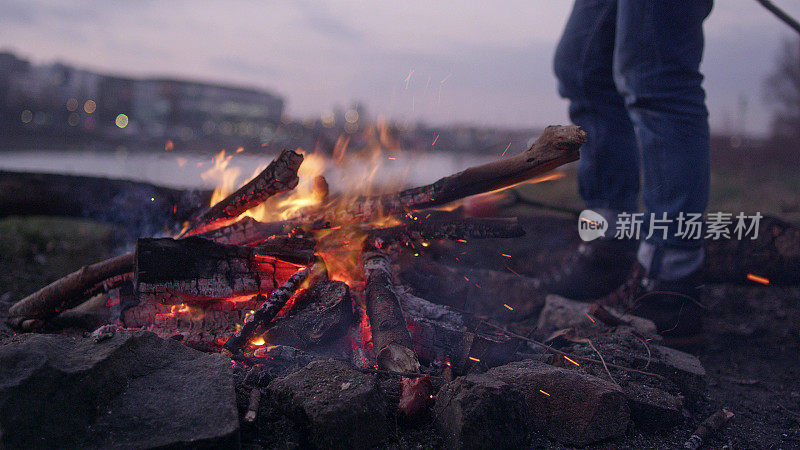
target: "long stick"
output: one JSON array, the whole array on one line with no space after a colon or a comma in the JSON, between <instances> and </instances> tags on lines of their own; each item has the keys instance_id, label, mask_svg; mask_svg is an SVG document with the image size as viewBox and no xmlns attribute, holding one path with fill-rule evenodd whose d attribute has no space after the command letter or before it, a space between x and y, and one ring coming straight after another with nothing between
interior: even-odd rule
<instances>
[{"instance_id":1,"label":"long stick","mask_svg":"<svg viewBox=\"0 0 800 450\"><path fill-rule=\"evenodd\" d=\"M778 18L792 28L797 32L800 33L800 24L797 20L790 16L776 5L770 0L755 0L759 3Z\"/></svg>"},{"instance_id":2,"label":"long stick","mask_svg":"<svg viewBox=\"0 0 800 450\"><path fill-rule=\"evenodd\" d=\"M13 305L9 310L10 316L22 316L32 319L47 319L56 315L71 306L66 303L76 298L81 298L86 289L112 277L131 272L133 265L134 253L128 253L94 264L85 266L78 270L50 284Z\"/></svg>"}]
</instances>

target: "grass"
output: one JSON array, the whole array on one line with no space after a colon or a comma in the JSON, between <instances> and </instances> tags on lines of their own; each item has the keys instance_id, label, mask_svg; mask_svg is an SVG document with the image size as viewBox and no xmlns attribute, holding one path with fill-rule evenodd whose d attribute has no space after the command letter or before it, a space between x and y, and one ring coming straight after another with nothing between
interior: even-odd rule
<instances>
[{"instance_id":1,"label":"grass","mask_svg":"<svg viewBox=\"0 0 800 450\"><path fill-rule=\"evenodd\" d=\"M87 264L94 263L111 256L113 230L111 226L83 220L45 217L8 217L0 220L0 297L7 301L15 301L35 291L49 283Z\"/></svg>"},{"instance_id":2,"label":"grass","mask_svg":"<svg viewBox=\"0 0 800 450\"><path fill-rule=\"evenodd\" d=\"M751 214L756 212L780 217L786 220L796 222L800 221L800 174L796 169L776 167L771 169L762 167L749 170L741 170L731 167L713 168L711 175L710 197L707 212L731 212L735 215L740 212ZM578 193L576 171L574 165L564 169L565 177L557 180L531 184L524 184L516 188L521 195L528 199L540 202L579 210L583 209L583 203ZM527 207L516 206L512 212L519 214L532 211Z\"/></svg>"}]
</instances>

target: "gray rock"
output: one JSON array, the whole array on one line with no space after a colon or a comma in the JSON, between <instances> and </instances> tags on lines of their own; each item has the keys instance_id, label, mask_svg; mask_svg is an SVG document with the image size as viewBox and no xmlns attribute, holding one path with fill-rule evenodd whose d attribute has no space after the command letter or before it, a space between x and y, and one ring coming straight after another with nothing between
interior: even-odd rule
<instances>
[{"instance_id":1,"label":"gray rock","mask_svg":"<svg viewBox=\"0 0 800 450\"><path fill-rule=\"evenodd\" d=\"M449 448L518 448L524 445L527 434L527 408L524 397L505 383L496 378L485 375L472 374L457 379L443 387L437 395L434 409L436 424Z\"/></svg>"},{"instance_id":2,"label":"gray rock","mask_svg":"<svg viewBox=\"0 0 800 450\"><path fill-rule=\"evenodd\" d=\"M572 300L556 295L547 295L545 305L539 316L537 324L537 332L542 337L546 337L556 331L567 328L574 328L576 336L591 336L607 332L612 328L595 319L593 323L589 316L589 303ZM646 337L658 337L656 325L651 321L637 316L619 313L609 307L605 307L607 311L633 330Z\"/></svg>"},{"instance_id":3,"label":"gray rock","mask_svg":"<svg viewBox=\"0 0 800 450\"><path fill-rule=\"evenodd\" d=\"M626 430L630 417L627 401L622 391L616 386L596 377L574 370L555 367L531 360L512 363L489 370L487 374L511 385L513 389L524 395L528 409L529 424L532 430L536 430L561 443L580 446L623 435Z\"/></svg>"},{"instance_id":4,"label":"gray rock","mask_svg":"<svg viewBox=\"0 0 800 450\"><path fill-rule=\"evenodd\" d=\"M291 418L296 422L307 428L309 443L317 447L356 448L367 448L375 445L389 433L389 425L387 407L375 375L363 373L344 362L331 360L313 362L301 369L282 378L275 379L268 385L267 390L275 403Z\"/></svg>"},{"instance_id":5,"label":"gray rock","mask_svg":"<svg viewBox=\"0 0 800 450\"><path fill-rule=\"evenodd\" d=\"M631 418L636 426L643 431L651 432L669 429L678 425L682 419L683 398L679 396L674 396L663 390L653 387L637 383L630 383L622 388L629 403Z\"/></svg>"},{"instance_id":6,"label":"gray rock","mask_svg":"<svg viewBox=\"0 0 800 450\"><path fill-rule=\"evenodd\" d=\"M91 339L50 335L20 335L4 341L0 347L0 447L146 448L168 446L217 446L238 444L239 423L230 361L219 355L207 355L185 347L174 341L161 339L149 332L122 331L98 344Z\"/></svg>"}]
</instances>

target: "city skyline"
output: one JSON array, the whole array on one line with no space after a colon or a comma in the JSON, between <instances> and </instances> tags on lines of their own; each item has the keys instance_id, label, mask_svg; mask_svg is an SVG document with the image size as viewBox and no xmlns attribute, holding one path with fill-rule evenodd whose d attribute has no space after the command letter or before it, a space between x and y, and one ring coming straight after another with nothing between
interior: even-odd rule
<instances>
[{"instance_id":1,"label":"city skyline","mask_svg":"<svg viewBox=\"0 0 800 450\"><path fill-rule=\"evenodd\" d=\"M458 123L512 127L533 127L567 121L566 102L558 97L549 61L572 2L549 0L538 2L501 2L488 5L479 2L386 4L283 2L247 7L242 3L206 2L202 11L184 2L142 4L74 2L69 6L35 2L0 1L5 13L0 22L6 31L0 39L0 47L38 64L58 61L99 72L137 77L171 77L269 90L286 99L288 115L301 118L320 115L336 106L346 107L354 100L364 102L372 113L391 119L419 120L433 124ZM753 0L718 2L706 25L707 45L704 67L712 127L717 131L741 130L760 135L769 130L772 109L762 100L764 80L774 66L783 40L793 38L791 31L768 14ZM779 2L790 14L800 15L800 6Z\"/></svg>"}]
</instances>

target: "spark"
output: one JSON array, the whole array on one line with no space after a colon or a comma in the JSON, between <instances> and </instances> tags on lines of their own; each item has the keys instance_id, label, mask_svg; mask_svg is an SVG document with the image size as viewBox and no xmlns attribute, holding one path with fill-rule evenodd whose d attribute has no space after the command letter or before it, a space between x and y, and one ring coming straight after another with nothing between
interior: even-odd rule
<instances>
[{"instance_id":1,"label":"spark","mask_svg":"<svg viewBox=\"0 0 800 450\"><path fill-rule=\"evenodd\" d=\"M593 225L598 226L600 225L596 222L584 217L581 217L580 220L586 222L587 222Z\"/></svg>"},{"instance_id":2,"label":"spark","mask_svg":"<svg viewBox=\"0 0 800 450\"><path fill-rule=\"evenodd\" d=\"M571 363L577 366L580 366L580 364L576 362L567 356L563 356L564 358L565 359Z\"/></svg>"},{"instance_id":3,"label":"spark","mask_svg":"<svg viewBox=\"0 0 800 450\"><path fill-rule=\"evenodd\" d=\"M502 254L500 255L508 258L511 258L511 255L505 254Z\"/></svg>"},{"instance_id":4,"label":"spark","mask_svg":"<svg viewBox=\"0 0 800 450\"><path fill-rule=\"evenodd\" d=\"M389 160L395 160L398 158L394 157L388 157Z\"/></svg>"},{"instance_id":5,"label":"spark","mask_svg":"<svg viewBox=\"0 0 800 450\"><path fill-rule=\"evenodd\" d=\"M446 77L439 82L442 84L443 84L448 80L451 78L452 74L453 73L449 74Z\"/></svg>"},{"instance_id":6,"label":"spark","mask_svg":"<svg viewBox=\"0 0 800 450\"><path fill-rule=\"evenodd\" d=\"M428 247L429 245L429 243L427 242L423 242L420 244L424 247Z\"/></svg>"},{"instance_id":7,"label":"spark","mask_svg":"<svg viewBox=\"0 0 800 450\"><path fill-rule=\"evenodd\" d=\"M434 139L431 145L434 146L438 139L439 135L440 134L437 134Z\"/></svg>"},{"instance_id":8,"label":"spark","mask_svg":"<svg viewBox=\"0 0 800 450\"><path fill-rule=\"evenodd\" d=\"M510 268L506 266L505 268L508 270L512 273L520 277L522 276Z\"/></svg>"},{"instance_id":9,"label":"spark","mask_svg":"<svg viewBox=\"0 0 800 450\"><path fill-rule=\"evenodd\" d=\"M507 304L503 304L504 307L512 311L515 309Z\"/></svg>"},{"instance_id":10,"label":"spark","mask_svg":"<svg viewBox=\"0 0 800 450\"><path fill-rule=\"evenodd\" d=\"M151 202L154 202L154 197L152 197L150 198Z\"/></svg>"},{"instance_id":11,"label":"spark","mask_svg":"<svg viewBox=\"0 0 800 450\"><path fill-rule=\"evenodd\" d=\"M475 285L477 288L481 288L481 286L477 283L475 283Z\"/></svg>"},{"instance_id":12,"label":"spark","mask_svg":"<svg viewBox=\"0 0 800 450\"><path fill-rule=\"evenodd\" d=\"M591 317L587 312L586 315L588 319L589 317L589 319L592 323L596 323L595 319Z\"/></svg>"},{"instance_id":13,"label":"spark","mask_svg":"<svg viewBox=\"0 0 800 450\"><path fill-rule=\"evenodd\" d=\"M467 281L470 281L468 277L466 276L462 277Z\"/></svg>"},{"instance_id":14,"label":"spark","mask_svg":"<svg viewBox=\"0 0 800 450\"><path fill-rule=\"evenodd\" d=\"M509 149L512 143L511 140L506 147L501 155L501 157L503 157Z\"/></svg>"},{"instance_id":15,"label":"spark","mask_svg":"<svg viewBox=\"0 0 800 450\"><path fill-rule=\"evenodd\" d=\"M244 147L238 147L235 152L236 154L244 152Z\"/></svg>"},{"instance_id":16,"label":"spark","mask_svg":"<svg viewBox=\"0 0 800 450\"><path fill-rule=\"evenodd\" d=\"M408 75L405 79L404 81L405 83L405 88L407 91L409 84L410 80L414 72L414 69L411 69Z\"/></svg>"},{"instance_id":17,"label":"spark","mask_svg":"<svg viewBox=\"0 0 800 450\"><path fill-rule=\"evenodd\" d=\"M171 140L167 140L165 143L165 151L172 151L174 148L174 144Z\"/></svg>"},{"instance_id":18,"label":"spark","mask_svg":"<svg viewBox=\"0 0 800 450\"><path fill-rule=\"evenodd\" d=\"M468 359L469 359L476 362L480 362L480 359L477 358L472 356L469 356Z\"/></svg>"},{"instance_id":19,"label":"spark","mask_svg":"<svg viewBox=\"0 0 800 450\"><path fill-rule=\"evenodd\" d=\"M463 239L458 239L457 241L459 242L466 243L467 241Z\"/></svg>"},{"instance_id":20,"label":"spark","mask_svg":"<svg viewBox=\"0 0 800 450\"><path fill-rule=\"evenodd\" d=\"M545 395L548 396L550 396L550 394L540 389L539 388L539 392L540 392Z\"/></svg>"},{"instance_id":21,"label":"spark","mask_svg":"<svg viewBox=\"0 0 800 450\"><path fill-rule=\"evenodd\" d=\"M770 280L766 278L755 274L749 273L747 275L747 279L764 285L768 285Z\"/></svg>"},{"instance_id":22,"label":"spark","mask_svg":"<svg viewBox=\"0 0 800 450\"><path fill-rule=\"evenodd\" d=\"M535 178L530 181L530 183L534 184L543 182L548 181L552 181L560 179L565 177L565 174L562 172L557 172L542 176L541 177Z\"/></svg>"},{"instance_id":23,"label":"spark","mask_svg":"<svg viewBox=\"0 0 800 450\"><path fill-rule=\"evenodd\" d=\"M448 360L446 360L445 363L448 367L451 367L451 362Z\"/></svg>"}]
</instances>

